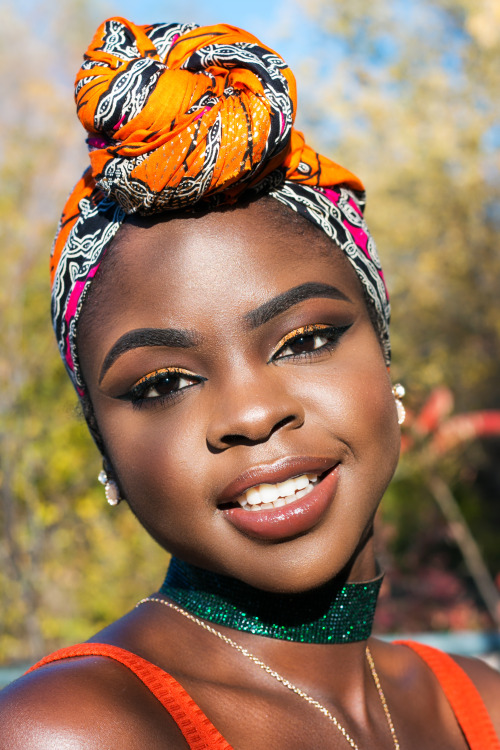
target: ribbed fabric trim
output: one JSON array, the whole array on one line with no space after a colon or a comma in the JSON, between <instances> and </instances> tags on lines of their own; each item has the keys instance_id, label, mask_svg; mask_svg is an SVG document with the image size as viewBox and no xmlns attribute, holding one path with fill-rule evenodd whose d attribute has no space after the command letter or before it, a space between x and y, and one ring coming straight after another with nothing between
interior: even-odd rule
<instances>
[{"instance_id":1,"label":"ribbed fabric trim","mask_svg":"<svg viewBox=\"0 0 500 750\"><path fill-rule=\"evenodd\" d=\"M28 673L44 665L63 659L82 656L103 656L114 659L128 668L139 678L171 715L192 750L234 750L227 742L181 685L169 674L150 662L126 650L107 644L86 643L59 650L46 657L29 669ZM479 692L466 673L449 655L423 644L412 641L395 641L396 644L408 646L423 659L435 675L453 711L471 750L500 750L500 742Z\"/></svg>"},{"instance_id":2,"label":"ribbed fabric trim","mask_svg":"<svg viewBox=\"0 0 500 750\"><path fill-rule=\"evenodd\" d=\"M180 684L169 674L150 662L126 650L107 644L85 643L59 650L44 658L28 670L28 673L44 665L63 659L82 656L102 656L111 658L127 667L139 678L171 715L178 726L191 750L232 750L232 748Z\"/></svg>"},{"instance_id":3,"label":"ribbed fabric trim","mask_svg":"<svg viewBox=\"0 0 500 750\"><path fill-rule=\"evenodd\" d=\"M413 641L395 641L395 643L408 646L422 658L433 672L448 700L471 750L500 750L500 742L483 701L476 687L464 670L447 654L429 646Z\"/></svg>"}]
</instances>

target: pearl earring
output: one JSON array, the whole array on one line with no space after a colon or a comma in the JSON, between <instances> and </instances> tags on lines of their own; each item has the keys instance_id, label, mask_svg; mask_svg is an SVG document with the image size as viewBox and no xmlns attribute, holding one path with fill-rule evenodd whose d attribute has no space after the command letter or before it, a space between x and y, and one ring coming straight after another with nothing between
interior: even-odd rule
<instances>
[{"instance_id":1,"label":"pearl earring","mask_svg":"<svg viewBox=\"0 0 500 750\"><path fill-rule=\"evenodd\" d=\"M105 490L105 494L107 501L110 505L115 506L119 504L122 498L120 497L117 483L115 481L108 478L108 474L102 469L98 476L98 481L104 485Z\"/></svg>"},{"instance_id":2,"label":"pearl earring","mask_svg":"<svg viewBox=\"0 0 500 750\"><path fill-rule=\"evenodd\" d=\"M395 399L396 409L397 410L398 424L401 425L405 421L406 413L404 406L401 399L405 396L405 389L403 385L398 383L393 386L392 391Z\"/></svg>"}]
</instances>

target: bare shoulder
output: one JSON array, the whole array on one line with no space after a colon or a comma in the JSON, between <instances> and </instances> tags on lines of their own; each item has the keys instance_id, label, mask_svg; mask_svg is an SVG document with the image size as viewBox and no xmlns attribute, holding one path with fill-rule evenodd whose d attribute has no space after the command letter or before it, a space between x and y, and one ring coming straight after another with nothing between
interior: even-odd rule
<instances>
[{"instance_id":1,"label":"bare shoulder","mask_svg":"<svg viewBox=\"0 0 500 750\"><path fill-rule=\"evenodd\" d=\"M139 747L147 747L151 750L175 750L188 747L178 727L164 708L134 675L119 664L105 658L91 656L57 662L43 667L18 680L0 692L0 750L95 750L105 748L126 750Z\"/></svg>"},{"instance_id":2,"label":"bare shoulder","mask_svg":"<svg viewBox=\"0 0 500 750\"><path fill-rule=\"evenodd\" d=\"M457 664L465 671L475 685L479 692L495 727L496 733L500 738L500 672L490 666L480 659L461 656L456 655L452 655Z\"/></svg>"},{"instance_id":3,"label":"bare shoulder","mask_svg":"<svg viewBox=\"0 0 500 750\"><path fill-rule=\"evenodd\" d=\"M386 686L390 689L391 684L396 687L391 697L393 705L398 705L398 696L412 695L411 701L406 701L409 711L407 718L409 723L418 706L418 715L427 717L436 727L439 721L451 732L456 723L448 701L439 683L423 660L410 646L411 642L400 642L388 643L372 639L374 656L383 673ZM449 655L461 667L470 678L480 693L497 735L500 739L500 673L479 659L453 655ZM400 713L404 718L405 702L400 700L399 707Z\"/></svg>"},{"instance_id":4,"label":"bare shoulder","mask_svg":"<svg viewBox=\"0 0 500 750\"><path fill-rule=\"evenodd\" d=\"M480 659L458 655L450 654L454 661L460 666L473 682L479 692L495 728L496 732L500 739L500 673ZM422 670L422 663L419 658L415 659L411 649L406 647L404 643L388 643L379 645L383 653L390 654L394 670L401 675L412 676L420 685L425 677L425 671L429 675L429 670Z\"/></svg>"}]
</instances>

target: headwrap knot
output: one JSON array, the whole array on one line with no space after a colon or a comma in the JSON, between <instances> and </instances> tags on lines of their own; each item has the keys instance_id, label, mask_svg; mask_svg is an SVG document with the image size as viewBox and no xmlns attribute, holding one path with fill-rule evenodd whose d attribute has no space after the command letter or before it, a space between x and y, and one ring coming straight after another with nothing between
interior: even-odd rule
<instances>
[{"instance_id":1,"label":"headwrap knot","mask_svg":"<svg viewBox=\"0 0 500 750\"><path fill-rule=\"evenodd\" d=\"M106 250L128 214L144 214L232 203L243 193L252 198L265 193L280 201L322 229L348 257L376 314L377 328L388 363L390 358L388 327L390 307L376 247L363 218L364 186L354 174L311 149L293 126L296 109L295 77L281 57L246 31L224 24L201 28L194 24L158 24L139 27L121 17L104 21L95 34L76 79L75 95L78 115L87 132L91 166L76 185L65 206L51 256L52 316L59 347L71 378L80 396L86 392L78 361L76 339L79 316L88 291Z\"/></svg>"},{"instance_id":2,"label":"headwrap knot","mask_svg":"<svg viewBox=\"0 0 500 750\"><path fill-rule=\"evenodd\" d=\"M90 157L94 179L106 194L121 204L127 213L147 213L181 208L223 191L233 199L256 180L262 178L278 165L273 158L283 153L290 142L296 104L295 78L283 59L246 32L227 25L207 27L202 30L192 25L168 24L139 27L123 19L111 19L97 30L76 80L75 96L79 118L89 134Z\"/></svg>"}]
</instances>

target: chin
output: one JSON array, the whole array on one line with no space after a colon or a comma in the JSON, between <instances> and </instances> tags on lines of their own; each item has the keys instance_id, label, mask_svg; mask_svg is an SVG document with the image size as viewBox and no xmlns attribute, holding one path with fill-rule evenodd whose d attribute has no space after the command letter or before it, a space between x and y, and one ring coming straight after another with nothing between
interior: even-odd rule
<instances>
[{"instance_id":1,"label":"chin","mask_svg":"<svg viewBox=\"0 0 500 750\"><path fill-rule=\"evenodd\" d=\"M218 564L212 559L208 561L200 556L187 555L179 551L176 556L201 568L239 580L253 587L270 593L283 594L298 594L316 589L336 578L342 583L348 580L355 581L372 580L377 574L377 565L374 554L373 537L373 526L371 522L360 544L349 547L346 539L342 545L325 545L312 533L276 544L260 543L257 551L253 555L254 565L231 564L227 558Z\"/></svg>"}]
</instances>

